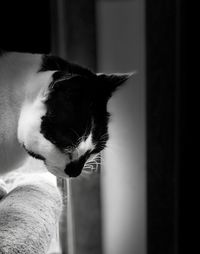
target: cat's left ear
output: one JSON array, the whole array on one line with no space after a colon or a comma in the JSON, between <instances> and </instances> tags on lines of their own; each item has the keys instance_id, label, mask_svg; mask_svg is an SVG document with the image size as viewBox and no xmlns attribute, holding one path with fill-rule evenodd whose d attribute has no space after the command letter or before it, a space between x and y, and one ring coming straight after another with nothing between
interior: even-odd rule
<instances>
[{"instance_id":1,"label":"cat's left ear","mask_svg":"<svg viewBox=\"0 0 200 254\"><path fill-rule=\"evenodd\" d=\"M103 91L107 91L109 96L110 96L122 85L133 75L137 72L131 72L129 73L122 73L104 74L97 74L99 80L101 84L101 87L105 90Z\"/></svg>"}]
</instances>

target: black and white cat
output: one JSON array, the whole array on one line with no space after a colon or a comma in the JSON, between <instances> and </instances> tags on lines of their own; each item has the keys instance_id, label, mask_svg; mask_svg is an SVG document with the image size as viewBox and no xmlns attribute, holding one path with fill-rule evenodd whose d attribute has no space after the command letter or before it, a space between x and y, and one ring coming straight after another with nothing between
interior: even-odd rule
<instances>
[{"instance_id":1,"label":"black and white cat","mask_svg":"<svg viewBox=\"0 0 200 254\"><path fill-rule=\"evenodd\" d=\"M0 163L0 174L6 173L21 165L25 159L27 153L35 158L43 160L48 170L55 175L62 177L77 177L81 172L85 163L104 148L108 139L108 128L109 114L107 111L107 102L117 88L129 78L130 74L96 74L89 70L76 64L70 63L58 57L47 55L25 53L9 52L5 52L0 55Z\"/></svg>"}]
</instances>

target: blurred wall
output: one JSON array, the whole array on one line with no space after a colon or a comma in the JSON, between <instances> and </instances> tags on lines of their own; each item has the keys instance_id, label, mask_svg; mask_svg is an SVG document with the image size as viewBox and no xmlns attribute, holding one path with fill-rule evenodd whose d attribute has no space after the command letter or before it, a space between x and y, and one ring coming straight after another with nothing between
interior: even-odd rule
<instances>
[{"instance_id":1,"label":"blurred wall","mask_svg":"<svg viewBox=\"0 0 200 254\"><path fill-rule=\"evenodd\" d=\"M108 109L112 114L109 130L110 134L110 139L107 149L104 154L101 180L103 219L103 242L105 254L132 254L130 253L142 254L146 253L146 176L145 125L145 64L144 60L145 56L144 47L144 1L140 0L106 1L97 1L97 34L98 72L127 72L136 70L137 72L120 91L116 93L109 103Z\"/></svg>"}]
</instances>

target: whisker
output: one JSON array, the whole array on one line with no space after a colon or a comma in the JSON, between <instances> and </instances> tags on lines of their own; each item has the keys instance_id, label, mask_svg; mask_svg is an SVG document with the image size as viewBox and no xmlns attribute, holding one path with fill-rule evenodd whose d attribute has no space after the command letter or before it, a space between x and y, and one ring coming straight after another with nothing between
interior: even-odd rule
<instances>
[{"instance_id":1,"label":"whisker","mask_svg":"<svg viewBox=\"0 0 200 254\"><path fill-rule=\"evenodd\" d=\"M87 136L85 135L81 136L83 137L79 137L79 139L77 141L77 147L82 141L86 140Z\"/></svg>"},{"instance_id":2,"label":"whisker","mask_svg":"<svg viewBox=\"0 0 200 254\"><path fill-rule=\"evenodd\" d=\"M102 155L101 158L101 164L105 162L105 159Z\"/></svg>"},{"instance_id":3,"label":"whisker","mask_svg":"<svg viewBox=\"0 0 200 254\"><path fill-rule=\"evenodd\" d=\"M96 171L100 168L98 167L101 166L100 154L99 154L97 155L96 155L94 159L90 161L89 161L86 163L86 167L89 167L93 173L94 172Z\"/></svg>"},{"instance_id":4,"label":"whisker","mask_svg":"<svg viewBox=\"0 0 200 254\"><path fill-rule=\"evenodd\" d=\"M100 136L99 140L103 141L105 138L105 142L106 142L108 138L108 134L107 133L103 134L102 136Z\"/></svg>"},{"instance_id":5,"label":"whisker","mask_svg":"<svg viewBox=\"0 0 200 254\"><path fill-rule=\"evenodd\" d=\"M91 129L91 125L90 127L91 124L88 119L85 132L84 137L86 137L87 132L88 134L89 129Z\"/></svg>"},{"instance_id":6,"label":"whisker","mask_svg":"<svg viewBox=\"0 0 200 254\"><path fill-rule=\"evenodd\" d=\"M81 140L82 142L85 136L81 136L83 137L79 137L77 141L77 144L81 143Z\"/></svg>"},{"instance_id":7,"label":"whisker","mask_svg":"<svg viewBox=\"0 0 200 254\"><path fill-rule=\"evenodd\" d=\"M75 149L77 151L78 157L80 156L80 152L76 146Z\"/></svg>"}]
</instances>

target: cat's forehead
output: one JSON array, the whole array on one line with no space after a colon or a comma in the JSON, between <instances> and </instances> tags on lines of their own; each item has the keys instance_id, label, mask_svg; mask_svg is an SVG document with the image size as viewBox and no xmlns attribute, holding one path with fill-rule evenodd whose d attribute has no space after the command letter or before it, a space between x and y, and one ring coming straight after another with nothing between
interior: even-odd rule
<instances>
[{"instance_id":1,"label":"cat's forehead","mask_svg":"<svg viewBox=\"0 0 200 254\"><path fill-rule=\"evenodd\" d=\"M83 80L80 78L76 79L57 81L53 81L56 83L50 84L48 96L45 101L46 109L46 114L42 118L41 131L47 139L51 141L61 148L77 145L84 135L85 140L91 131L92 125L92 116L90 108L91 100L90 96L88 96L88 92L82 86L80 83Z\"/></svg>"},{"instance_id":2,"label":"cat's forehead","mask_svg":"<svg viewBox=\"0 0 200 254\"><path fill-rule=\"evenodd\" d=\"M69 79L65 79L56 81L52 81L49 86L49 90L48 96L45 101L47 109L47 116L57 119L58 122L63 122L63 124L78 124L82 123L83 124L91 118L92 110L92 106L94 103L94 97L90 87L91 86L90 81L80 76L76 76Z\"/></svg>"}]
</instances>

